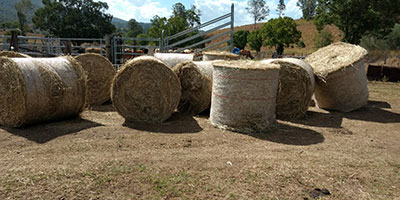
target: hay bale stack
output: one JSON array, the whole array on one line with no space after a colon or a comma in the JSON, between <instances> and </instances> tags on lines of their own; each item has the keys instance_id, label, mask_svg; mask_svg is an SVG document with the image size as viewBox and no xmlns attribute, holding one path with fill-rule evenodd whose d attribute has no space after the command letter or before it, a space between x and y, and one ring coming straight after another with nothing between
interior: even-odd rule
<instances>
[{"instance_id":1,"label":"hay bale stack","mask_svg":"<svg viewBox=\"0 0 400 200\"><path fill-rule=\"evenodd\" d=\"M261 61L264 63L275 63L280 65L279 86L276 104L277 104L276 111L277 118L284 119L293 119L305 116L309 106L311 104L312 96L314 92L315 82L313 71L310 65L303 61L298 59L292 58L285 58L281 59L272 59Z\"/></svg>"},{"instance_id":2,"label":"hay bale stack","mask_svg":"<svg viewBox=\"0 0 400 200\"><path fill-rule=\"evenodd\" d=\"M275 116L276 98L278 85L279 71L279 65L275 64L263 64L262 62L244 61L226 61L214 62L211 111L210 116L210 120L213 125L220 128L245 133L262 132L275 127L276 121Z\"/></svg>"},{"instance_id":3,"label":"hay bale stack","mask_svg":"<svg viewBox=\"0 0 400 200\"><path fill-rule=\"evenodd\" d=\"M141 56L128 61L117 74L114 78L112 85L111 97L114 105L119 114L125 118L127 122L140 123L159 123L168 119L174 111L178 105L181 93L181 88L179 80L175 73L161 61L151 56Z\"/></svg>"},{"instance_id":4,"label":"hay bale stack","mask_svg":"<svg viewBox=\"0 0 400 200\"><path fill-rule=\"evenodd\" d=\"M74 58L80 63L87 74L87 102L88 106L93 106L100 105L109 100L111 91L110 92L112 80L116 72L111 62L106 58L98 54L92 53L86 53L79 55Z\"/></svg>"},{"instance_id":5,"label":"hay bale stack","mask_svg":"<svg viewBox=\"0 0 400 200\"><path fill-rule=\"evenodd\" d=\"M19 127L31 124L70 117L78 115L84 108L86 97L86 79L84 71L78 62L71 57L47 58L12 58L0 57L0 124L4 126L13 127Z\"/></svg>"},{"instance_id":6,"label":"hay bale stack","mask_svg":"<svg viewBox=\"0 0 400 200\"><path fill-rule=\"evenodd\" d=\"M194 54L175 53L155 53L154 56L155 57L164 62L168 67L172 68L176 65L182 62L191 61L193 61L194 55Z\"/></svg>"},{"instance_id":7,"label":"hay bale stack","mask_svg":"<svg viewBox=\"0 0 400 200\"><path fill-rule=\"evenodd\" d=\"M205 51L207 52L203 52L203 61L223 60L239 60L240 58L240 56L239 55L224 51Z\"/></svg>"},{"instance_id":8,"label":"hay bale stack","mask_svg":"<svg viewBox=\"0 0 400 200\"><path fill-rule=\"evenodd\" d=\"M317 101L317 105L321 108L340 111L343 112L349 112L358 109L367 104L369 95L367 85L367 78L364 65L364 59L368 52L362 47L341 42L339 42L320 49L306 58L306 62L311 65L317 78L317 82L315 90L315 97Z\"/></svg>"},{"instance_id":9,"label":"hay bale stack","mask_svg":"<svg viewBox=\"0 0 400 200\"><path fill-rule=\"evenodd\" d=\"M182 93L178 107L178 112L186 113L192 115L198 114L209 108L210 108L211 102L212 78L213 65L211 61L191 62L184 62L177 65L172 69L177 75L180 81L182 90L181 93Z\"/></svg>"},{"instance_id":10,"label":"hay bale stack","mask_svg":"<svg viewBox=\"0 0 400 200\"><path fill-rule=\"evenodd\" d=\"M0 51L0 56L2 56L12 58L30 58L30 56L28 55L13 51Z\"/></svg>"}]
</instances>

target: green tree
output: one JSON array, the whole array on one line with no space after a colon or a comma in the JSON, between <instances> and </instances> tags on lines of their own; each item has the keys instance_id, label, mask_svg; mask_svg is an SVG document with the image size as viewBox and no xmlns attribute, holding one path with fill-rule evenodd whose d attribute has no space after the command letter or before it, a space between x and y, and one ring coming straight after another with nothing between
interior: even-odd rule
<instances>
[{"instance_id":1,"label":"green tree","mask_svg":"<svg viewBox=\"0 0 400 200\"><path fill-rule=\"evenodd\" d=\"M111 23L113 16L105 13L108 8L107 3L101 2L95 2L92 0L60 0L56 1L48 0L43 0L44 7L38 9L35 13L32 20L35 26L43 30L47 31L52 35L57 37L72 38L99 38L114 32L115 26Z\"/></svg>"},{"instance_id":2,"label":"green tree","mask_svg":"<svg viewBox=\"0 0 400 200\"><path fill-rule=\"evenodd\" d=\"M14 4L14 6L17 12L17 15L19 24L19 28L22 32L24 34L26 30L26 26L27 21L25 13L29 12L28 11L33 9L34 7L31 1L32 0L19 0L18 2Z\"/></svg>"},{"instance_id":3,"label":"green tree","mask_svg":"<svg viewBox=\"0 0 400 200\"><path fill-rule=\"evenodd\" d=\"M250 47L252 50L256 50L257 54L259 53L263 44L263 38L262 31L259 29L252 31L247 37L248 42Z\"/></svg>"},{"instance_id":4,"label":"green tree","mask_svg":"<svg viewBox=\"0 0 400 200\"><path fill-rule=\"evenodd\" d=\"M233 38L233 42L234 46L238 47L240 49L244 49L247 43L247 37L249 33L249 31L245 30L240 30L235 32Z\"/></svg>"},{"instance_id":5,"label":"green tree","mask_svg":"<svg viewBox=\"0 0 400 200\"><path fill-rule=\"evenodd\" d=\"M197 9L195 5L192 5L191 9L187 10L183 4L181 3L177 3L173 5L172 10L172 17L174 17L178 16L186 20L187 24L187 25L192 27L195 25L199 25L201 24L200 19L201 14L200 10Z\"/></svg>"},{"instance_id":6,"label":"green tree","mask_svg":"<svg viewBox=\"0 0 400 200\"><path fill-rule=\"evenodd\" d=\"M359 44L363 35L367 35L373 33L383 37L390 33L395 23L399 20L400 14L400 0L318 0L318 5L316 15L314 21L319 30L322 30L323 26L327 24L335 24L344 34L343 41L355 44Z\"/></svg>"},{"instance_id":7,"label":"green tree","mask_svg":"<svg viewBox=\"0 0 400 200\"><path fill-rule=\"evenodd\" d=\"M251 16L253 17L254 21L254 28L256 28L256 23L265 19L269 14L270 9L269 8L266 4L264 0L249 0L248 3L248 7L246 7L246 9Z\"/></svg>"},{"instance_id":8,"label":"green tree","mask_svg":"<svg viewBox=\"0 0 400 200\"><path fill-rule=\"evenodd\" d=\"M279 55L282 55L284 48L296 43L300 40L301 36L301 32L297 30L297 26L295 22L292 18L288 17L284 17L282 18L272 19L265 23L262 29L264 45L274 47Z\"/></svg>"},{"instance_id":9,"label":"green tree","mask_svg":"<svg viewBox=\"0 0 400 200\"><path fill-rule=\"evenodd\" d=\"M282 17L283 17L284 13L283 12L286 8L286 6L284 0L279 0L278 7L277 5L277 10L275 11L279 12L279 16Z\"/></svg>"},{"instance_id":10,"label":"green tree","mask_svg":"<svg viewBox=\"0 0 400 200\"><path fill-rule=\"evenodd\" d=\"M135 37L140 34L143 33L143 29L141 25L134 19L130 19L132 20L129 20L128 25L128 31L126 35L128 36L126 37Z\"/></svg>"},{"instance_id":11,"label":"green tree","mask_svg":"<svg viewBox=\"0 0 400 200\"><path fill-rule=\"evenodd\" d=\"M325 29L321 31L314 37L314 44L316 48L321 48L327 46L333 42L333 37L332 33L328 30L325 30Z\"/></svg>"},{"instance_id":12,"label":"green tree","mask_svg":"<svg viewBox=\"0 0 400 200\"><path fill-rule=\"evenodd\" d=\"M315 13L317 5L317 0L298 0L297 5L302 10L303 18L307 20L310 20L314 18Z\"/></svg>"}]
</instances>

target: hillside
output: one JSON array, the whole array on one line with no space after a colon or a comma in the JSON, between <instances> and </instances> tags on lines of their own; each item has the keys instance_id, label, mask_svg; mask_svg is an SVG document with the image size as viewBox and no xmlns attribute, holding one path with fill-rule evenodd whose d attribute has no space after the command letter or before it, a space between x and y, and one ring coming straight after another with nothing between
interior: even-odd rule
<instances>
[{"instance_id":1,"label":"hillside","mask_svg":"<svg viewBox=\"0 0 400 200\"><path fill-rule=\"evenodd\" d=\"M297 28L302 34L301 41L305 42L306 47L301 49L296 47L292 48L286 48L284 54L308 54L315 51L314 43L313 39L317 33L317 30L315 26L312 21L307 21L303 19L296 20ZM341 40L342 36L341 35L341 31L335 26L328 26L327 29L333 34L334 38L334 42ZM255 30L254 24L247 25L235 27L234 31L242 30L246 30L251 31ZM229 35L225 35L227 36L216 39L207 45L211 45L224 40L228 39ZM207 35L207 37L211 37L220 33L227 31L229 29L222 29ZM263 52L267 52L269 53L273 51L273 50L267 47L264 47L260 50ZM258 29L262 27L264 23L258 23L255 28ZM250 50L248 46L245 48Z\"/></svg>"}]
</instances>

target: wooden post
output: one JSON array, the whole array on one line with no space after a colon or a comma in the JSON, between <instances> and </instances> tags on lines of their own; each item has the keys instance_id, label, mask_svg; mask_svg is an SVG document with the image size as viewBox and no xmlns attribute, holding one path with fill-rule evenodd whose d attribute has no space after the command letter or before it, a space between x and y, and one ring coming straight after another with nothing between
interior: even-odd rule
<instances>
[{"instance_id":1,"label":"wooden post","mask_svg":"<svg viewBox=\"0 0 400 200\"><path fill-rule=\"evenodd\" d=\"M9 51L14 51L18 52L18 32L16 30L12 30L11 33L11 39L9 49Z\"/></svg>"},{"instance_id":2,"label":"wooden post","mask_svg":"<svg viewBox=\"0 0 400 200\"><path fill-rule=\"evenodd\" d=\"M112 59L112 52L111 41L111 37L110 35L106 35L105 37L106 53L106 57L112 62L113 62Z\"/></svg>"}]
</instances>

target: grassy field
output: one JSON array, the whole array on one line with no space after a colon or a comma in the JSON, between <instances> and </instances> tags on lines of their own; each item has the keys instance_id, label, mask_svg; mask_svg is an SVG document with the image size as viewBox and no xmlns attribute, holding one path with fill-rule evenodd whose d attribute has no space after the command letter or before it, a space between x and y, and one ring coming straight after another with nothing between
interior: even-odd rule
<instances>
[{"instance_id":1,"label":"grassy field","mask_svg":"<svg viewBox=\"0 0 400 200\"><path fill-rule=\"evenodd\" d=\"M360 110L349 113L329 112L315 108L310 108L307 118L293 121L279 121L279 130L257 135L245 135L217 129L211 126L206 115L191 117L175 115L166 123L159 125L139 125L125 124L123 118L118 115L110 105L99 107L92 111L85 111L80 118L33 126L23 129L14 129L0 128L0 199L312 199L309 193L316 188L326 188L332 194L321 199L400 199L400 83L369 82L370 100L368 106Z\"/></svg>"}]
</instances>

